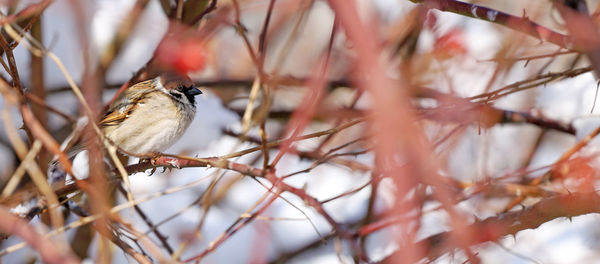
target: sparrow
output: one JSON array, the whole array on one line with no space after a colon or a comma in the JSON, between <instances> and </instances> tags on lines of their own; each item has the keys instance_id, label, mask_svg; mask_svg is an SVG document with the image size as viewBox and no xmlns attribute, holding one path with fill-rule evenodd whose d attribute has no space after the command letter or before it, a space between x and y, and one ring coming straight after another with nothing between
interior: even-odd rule
<instances>
[{"instance_id":1,"label":"sparrow","mask_svg":"<svg viewBox=\"0 0 600 264\"><path fill-rule=\"evenodd\" d=\"M196 114L195 96L202 93L189 78L173 73L164 73L155 78L140 82L126 89L108 106L107 110L98 123L98 126L108 141L127 153L144 154L153 154L164 151L179 139L190 125ZM83 117L79 119L71 135L66 139L61 148L73 161L73 175L69 175L63 170L55 157L48 167L48 181L54 188L62 186L72 181L72 177L79 179L87 178L89 173L87 152L81 139L83 129L87 124L87 118ZM10 207L13 214L29 219L36 215L41 207L36 194L32 193L27 196L18 195L0 199L0 204Z\"/></svg>"},{"instance_id":2,"label":"sparrow","mask_svg":"<svg viewBox=\"0 0 600 264\"><path fill-rule=\"evenodd\" d=\"M188 128L196 114L195 96L203 93L188 78L174 73L163 73L155 78L140 82L126 89L118 95L108 107L102 119L98 122L98 126L108 141L116 146L127 154L152 155L163 151L176 142ZM83 163L85 166L74 167L74 176L79 179L86 178L88 173L87 163L88 157L81 139L81 132L87 124L87 118L84 117L78 121L73 133L63 143L62 148L73 161L74 165ZM67 177L55 158L48 173L49 182L64 182Z\"/></svg>"},{"instance_id":3,"label":"sparrow","mask_svg":"<svg viewBox=\"0 0 600 264\"><path fill-rule=\"evenodd\" d=\"M123 150L130 153L142 154L155 153L163 151L177 141L190 125L196 113L195 96L203 93L189 79L173 74L164 74L152 79L138 83L125 90L110 104L107 111L98 125L109 140Z\"/></svg>"}]
</instances>

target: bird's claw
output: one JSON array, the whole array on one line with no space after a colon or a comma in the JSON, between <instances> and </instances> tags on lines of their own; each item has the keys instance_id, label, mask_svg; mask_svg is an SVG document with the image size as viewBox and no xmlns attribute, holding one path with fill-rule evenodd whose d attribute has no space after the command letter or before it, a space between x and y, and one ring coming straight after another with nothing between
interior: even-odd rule
<instances>
[{"instance_id":1,"label":"bird's claw","mask_svg":"<svg viewBox=\"0 0 600 264\"><path fill-rule=\"evenodd\" d=\"M173 167L171 166L164 166L163 169L162 173L165 173L163 172L167 171L168 168L169 172L172 172Z\"/></svg>"}]
</instances>

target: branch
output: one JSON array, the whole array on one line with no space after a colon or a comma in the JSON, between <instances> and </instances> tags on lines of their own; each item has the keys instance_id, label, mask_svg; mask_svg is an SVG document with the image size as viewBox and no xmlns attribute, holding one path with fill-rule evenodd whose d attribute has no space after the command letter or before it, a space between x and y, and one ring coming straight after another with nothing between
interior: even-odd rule
<instances>
[{"instance_id":1,"label":"branch","mask_svg":"<svg viewBox=\"0 0 600 264\"><path fill-rule=\"evenodd\" d=\"M588 12L587 6L584 1L571 1L572 6L563 4L569 1L554 1L552 2L565 22L564 21L565 26L572 37L572 42L585 53L590 63L594 67L594 71L597 76L600 72L600 49L598 48L600 44L600 34L598 33L598 29Z\"/></svg>"},{"instance_id":2,"label":"branch","mask_svg":"<svg viewBox=\"0 0 600 264\"><path fill-rule=\"evenodd\" d=\"M197 16L188 24L190 25L194 25L198 23L204 16L213 11L216 9L217 0L211 0L210 4Z\"/></svg>"},{"instance_id":3,"label":"branch","mask_svg":"<svg viewBox=\"0 0 600 264\"><path fill-rule=\"evenodd\" d=\"M224 79L204 80L199 80L194 82L197 87L206 87L222 89L237 88L241 87L246 89L250 89L254 80L252 79L234 79L222 78ZM267 82L283 86L302 86L307 82L308 78L306 77L282 76L284 77L270 77L264 82ZM328 92L339 87L353 87L349 80L345 79L341 79L337 80L329 80L327 83ZM64 92L69 92L73 89L69 86L61 86L59 87L49 88L48 94L52 94ZM122 87L124 83L112 83L106 85L104 89L118 89Z\"/></svg>"},{"instance_id":4,"label":"branch","mask_svg":"<svg viewBox=\"0 0 600 264\"><path fill-rule=\"evenodd\" d=\"M5 16L0 19L0 25L4 25L8 23L13 23L21 21L38 16L54 1L50 0L46 0L39 3L32 4L23 9L18 13L14 15Z\"/></svg>"},{"instance_id":5,"label":"branch","mask_svg":"<svg viewBox=\"0 0 600 264\"><path fill-rule=\"evenodd\" d=\"M38 252L41 258L44 263L81 263L77 258L69 249L60 247L54 242L35 231L34 227L30 226L23 220L11 214L8 210L3 207L0 207L0 230L7 233L16 235L23 239L34 249Z\"/></svg>"},{"instance_id":6,"label":"branch","mask_svg":"<svg viewBox=\"0 0 600 264\"><path fill-rule=\"evenodd\" d=\"M138 22L149 1L147 0L138 0L125 18L125 19L118 28L118 30L111 41L107 46L103 52L100 59L99 64L99 70L103 79L104 75L124 46L124 45L131 35L131 33L134 29Z\"/></svg>"},{"instance_id":7,"label":"branch","mask_svg":"<svg viewBox=\"0 0 600 264\"><path fill-rule=\"evenodd\" d=\"M571 217L593 213L600 213L600 196L596 193L573 193L575 194L561 195L544 199L529 208L519 211L512 211L482 220L478 220L467 226L467 230L472 230L472 236L464 238L470 247L476 245L486 242L496 241L508 235L514 235L520 231L528 229L534 229L545 223L560 217ZM451 237L457 236L456 231L447 231L426 238L417 242L418 248L422 248L427 254L428 259L433 260L458 248L458 245L451 241ZM388 260L399 258L400 250L387 257L380 262L388 264Z\"/></svg>"},{"instance_id":8,"label":"branch","mask_svg":"<svg viewBox=\"0 0 600 264\"><path fill-rule=\"evenodd\" d=\"M573 135L576 133L576 129L570 124L565 124L559 121L529 113L506 110L501 109L484 104L474 104L467 101L463 101L456 104L442 106L434 108L423 109L419 109L422 118L433 120L440 122L455 122L463 124L478 124L486 127L490 127L499 124L529 124L534 125L542 129L550 129Z\"/></svg>"},{"instance_id":9,"label":"branch","mask_svg":"<svg viewBox=\"0 0 600 264\"><path fill-rule=\"evenodd\" d=\"M247 176L256 177L263 177L264 173L263 170L249 166L249 165L233 162L215 157L211 158L195 158L171 155L167 155L154 158L149 162L144 162L127 166L125 168L128 174L132 174L137 172L141 172L158 167L175 168L198 167L213 167L235 171Z\"/></svg>"},{"instance_id":10,"label":"branch","mask_svg":"<svg viewBox=\"0 0 600 264\"><path fill-rule=\"evenodd\" d=\"M318 212L331 226L339 236L348 238L353 234L333 219L320 202L301 188L297 188L283 182L281 178L270 172L244 164L237 163L218 158L202 158L180 157L172 155L173 156L160 156L152 159L151 161L127 166L126 169L129 174L161 166L166 167L174 167L178 168L191 167L216 167L235 171L247 176L256 177L263 177L272 183L272 185L278 189L277 194L274 198L278 198L280 193L285 192L289 192L299 197L309 206ZM190 260L198 259L203 257L215 248L209 247L207 251L190 258Z\"/></svg>"},{"instance_id":11,"label":"branch","mask_svg":"<svg viewBox=\"0 0 600 264\"><path fill-rule=\"evenodd\" d=\"M561 34L533 22L525 16L521 17L514 16L497 10L473 4L452 0L408 0L414 3L420 3L429 8L437 9L441 11L450 12L465 16L482 20L501 25L506 27L526 34L538 39L552 43L564 48L572 50L580 50L582 47L577 46L573 47L573 39L569 36Z\"/></svg>"},{"instance_id":12,"label":"branch","mask_svg":"<svg viewBox=\"0 0 600 264\"><path fill-rule=\"evenodd\" d=\"M502 118L499 123L526 123L535 125L541 128L547 129L551 129L573 135L577 134L576 133L576 129L570 124L564 124L558 121L549 119L544 117L539 117L528 113L511 111L506 110L502 110Z\"/></svg>"}]
</instances>

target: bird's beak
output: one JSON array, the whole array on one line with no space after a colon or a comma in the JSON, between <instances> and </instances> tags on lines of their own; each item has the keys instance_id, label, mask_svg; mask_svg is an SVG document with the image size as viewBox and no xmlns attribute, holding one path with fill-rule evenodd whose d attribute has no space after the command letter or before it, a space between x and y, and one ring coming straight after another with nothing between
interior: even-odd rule
<instances>
[{"instance_id":1,"label":"bird's beak","mask_svg":"<svg viewBox=\"0 0 600 264\"><path fill-rule=\"evenodd\" d=\"M203 93L198 89L195 87L191 87L187 89L186 89L183 91L186 96L193 96L198 95Z\"/></svg>"}]
</instances>

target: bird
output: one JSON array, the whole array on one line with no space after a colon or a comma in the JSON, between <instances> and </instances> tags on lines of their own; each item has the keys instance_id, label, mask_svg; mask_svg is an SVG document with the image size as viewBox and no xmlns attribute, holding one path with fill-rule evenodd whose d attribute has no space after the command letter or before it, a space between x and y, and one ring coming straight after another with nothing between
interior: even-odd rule
<instances>
[{"instance_id":1,"label":"bird","mask_svg":"<svg viewBox=\"0 0 600 264\"><path fill-rule=\"evenodd\" d=\"M165 150L180 139L192 122L196 114L196 96L202 93L188 77L173 72L165 72L154 78L137 83L123 90L109 105L97 124L105 139L127 154L146 155L155 155ZM50 162L47 174L49 182L54 190L73 182L73 177L79 179L87 178L89 171L87 152L81 132L88 122L87 117L83 117L78 120L72 133L62 144L61 148L73 162L73 175L67 174L58 161L57 156ZM39 195L35 192L26 190L36 190L35 185L7 198L0 199L0 204L9 206L11 213L29 220L41 210ZM105 162L109 168L111 163ZM0 239L4 236L0 232Z\"/></svg>"},{"instance_id":2,"label":"bird","mask_svg":"<svg viewBox=\"0 0 600 264\"><path fill-rule=\"evenodd\" d=\"M187 76L183 76L176 73L167 72L148 80L137 83L127 88L117 96L109 106L97 124L106 139L127 154L133 154L141 156L152 156L163 151L172 145L184 134L196 115L196 96L202 93ZM78 121L73 132L62 144L63 151L76 163L83 163L83 169L74 168L74 177L80 179L86 178L88 173L87 164L88 160L84 142L81 138L81 132L87 124L87 118L84 117ZM48 178L51 183L66 181L66 175L58 163L55 156L48 172Z\"/></svg>"},{"instance_id":3,"label":"bird","mask_svg":"<svg viewBox=\"0 0 600 264\"><path fill-rule=\"evenodd\" d=\"M98 124L107 139L126 152L141 154L162 152L178 140L188 128L196 114L195 96L203 93L190 80L177 74L163 74L155 78L135 84L124 91L109 105L108 110Z\"/></svg>"}]
</instances>

